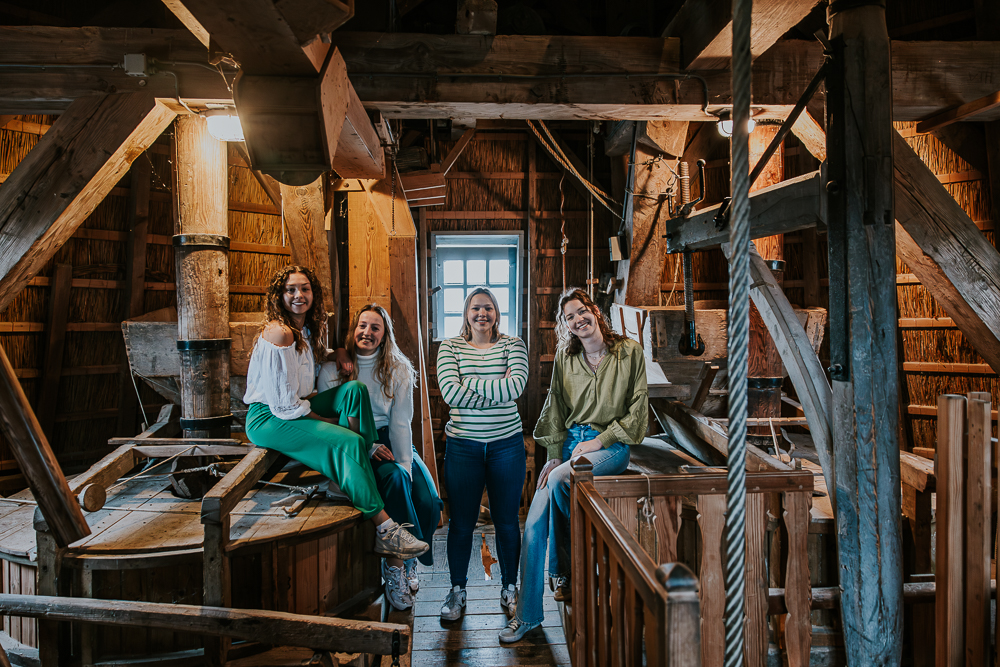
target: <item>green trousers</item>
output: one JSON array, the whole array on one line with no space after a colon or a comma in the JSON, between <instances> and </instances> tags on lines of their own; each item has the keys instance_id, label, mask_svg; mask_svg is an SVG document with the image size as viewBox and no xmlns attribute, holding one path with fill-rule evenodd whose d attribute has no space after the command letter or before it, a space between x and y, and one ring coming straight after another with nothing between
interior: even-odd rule
<instances>
[{"instance_id":1,"label":"green trousers","mask_svg":"<svg viewBox=\"0 0 1000 667\"><path fill-rule=\"evenodd\" d=\"M312 411L324 417L337 419L339 426L306 417L285 421L274 416L266 404L256 402L250 406L246 420L246 434L255 445L278 451L325 475L336 483L366 519L373 517L383 510L383 504L369 460L368 453L377 436L367 387L362 382L352 381L320 393L310 399ZM360 422L360 435L348 429L348 418L357 418Z\"/></svg>"}]
</instances>

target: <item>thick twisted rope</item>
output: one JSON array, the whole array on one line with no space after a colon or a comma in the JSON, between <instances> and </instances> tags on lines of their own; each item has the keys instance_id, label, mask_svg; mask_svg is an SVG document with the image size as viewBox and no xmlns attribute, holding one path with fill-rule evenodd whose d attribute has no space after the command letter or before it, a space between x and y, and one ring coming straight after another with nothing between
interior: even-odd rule
<instances>
[{"instance_id":1,"label":"thick twisted rope","mask_svg":"<svg viewBox=\"0 0 1000 667\"><path fill-rule=\"evenodd\" d=\"M738 667L743 664L746 539L746 458L750 281L749 258L749 147L748 126L751 97L751 72L750 35L752 0L733 0L732 90L733 94L732 172L731 193L729 314L728 319L728 412L729 420L727 506L725 530L725 667Z\"/></svg>"}]
</instances>

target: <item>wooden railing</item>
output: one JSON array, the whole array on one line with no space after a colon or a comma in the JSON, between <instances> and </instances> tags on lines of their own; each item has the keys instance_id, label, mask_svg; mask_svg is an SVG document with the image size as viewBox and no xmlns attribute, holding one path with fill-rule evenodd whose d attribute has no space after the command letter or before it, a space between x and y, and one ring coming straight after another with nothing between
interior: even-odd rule
<instances>
[{"instance_id":1,"label":"wooden railing","mask_svg":"<svg viewBox=\"0 0 1000 667\"><path fill-rule=\"evenodd\" d=\"M690 630L665 632L660 624L646 634L646 663L651 664L722 666L724 642L723 611L725 603L722 536L724 525L726 474L715 473L645 476L593 477L590 465L583 457L573 464L572 519L573 629L571 638L574 666L634 664L642 646L634 643L637 612L628 610L640 600L650 628L661 621L655 595L666 595L665 610L674 591L656 588L657 564L678 560L677 538L681 528L682 499L696 504L701 553L687 565L698 572L698 582L685 582L683 592L697 591L700 601L700 633ZM747 534L745 656L747 665L765 665L769 636L769 615L779 616L778 638L791 667L809 665L811 642L811 593L807 549L813 475L805 471L747 473ZM784 584L784 610L779 614L769 612L769 573L766 559L768 510L775 508L780 494L781 515L787 535L784 561L775 553L770 568ZM655 553L655 559L644 551L635 537L637 524L636 500L651 494L655 511L655 540L646 547ZM670 654L684 646L689 653Z\"/></svg>"},{"instance_id":2,"label":"wooden railing","mask_svg":"<svg viewBox=\"0 0 1000 667\"><path fill-rule=\"evenodd\" d=\"M691 571L682 564L657 565L640 546L595 488L591 464L585 459L579 459L573 465L572 557L574 608L574 635L571 655L574 667L608 666L695 667L701 665L698 582ZM645 638L645 662L642 656Z\"/></svg>"}]
</instances>

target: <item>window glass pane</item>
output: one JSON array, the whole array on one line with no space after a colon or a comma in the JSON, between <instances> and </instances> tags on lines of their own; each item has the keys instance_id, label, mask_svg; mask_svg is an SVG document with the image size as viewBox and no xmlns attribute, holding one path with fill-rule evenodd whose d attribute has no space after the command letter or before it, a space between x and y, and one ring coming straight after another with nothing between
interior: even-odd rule
<instances>
[{"instance_id":1,"label":"window glass pane","mask_svg":"<svg viewBox=\"0 0 1000 667\"><path fill-rule=\"evenodd\" d=\"M461 313L464 302L465 296L462 288L448 288L443 290L444 310L447 313Z\"/></svg>"},{"instance_id":2,"label":"window glass pane","mask_svg":"<svg viewBox=\"0 0 1000 667\"><path fill-rule=\"evenodd\" d=\"M492 288L491 290L497 299L499 308L502 313L509 312L510 308L509 299L509 288Z\"/></svg>"},{"instance_id":3,"label":"window glass pane","mask_svg":"<svg viewBox=\"0 0 1000 667\"><path fill-rule=\"evenodd\" d=\"M508 284L510 273L510 264L507 260L499 259L494 259L489 261L489 283L492 285L503 285Z\"/></svg>"},{"instance_id":4,"label":"window glass pane","mask_svg":"<svg viewBox=\"0 0 1000 667\"><path fill-rule=\"evenodd\" d=\"M466 263L468 275L466 283L472 285L486 285L486 272L487 264L486 260L470 260Z\"/></svg>"},{"instance_id":5,"label":"window glass pane","mask_svg":"<svg viewBox=\"0 0 1000 667\"><path fill-rule=\"evenodd\" d=\"M500 322L500 332L509 335L516 335L516 333L509 330L509 319L507 315L502 315Z\"/></svg>"},{"instance_id":6,"label":"window glass pane","mask_svg":"<svg viewBox=\"0 0 1000 667\"><path fill-rule=\"evenodd\" d=\"M443 282L446 284L460 284L464 282L463 267L463 262L460 260L449 260L443 262Z\"/></svg>"},{"instance_id":7,"label":"window glass pane","mask_svg":"<svg viewBox=\"0 0 1000 667\"><path fill-rule=\"evenodd\" d=\"M461 316L449 316L444 318L444 337L447 338L453 337L459 335L462 325L462 320Z\"/></svg>"}]
</instances>

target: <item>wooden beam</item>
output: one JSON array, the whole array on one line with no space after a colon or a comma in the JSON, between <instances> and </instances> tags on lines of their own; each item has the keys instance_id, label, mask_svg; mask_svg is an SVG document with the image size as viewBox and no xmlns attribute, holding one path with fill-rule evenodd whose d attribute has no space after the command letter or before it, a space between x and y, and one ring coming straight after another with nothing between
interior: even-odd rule
<instances>
[{"instance_id":1,"label":"wooden beam","mask_svg":"<svg viewBox=\"0 0 1000 667\"><path fill-rule=\"evenodd\" d=\"M767 187L750 194L751 239L755 239L814 227L826 224L827 210L826 179L820 170ZM728 241L728 225L718 230L715 219L722 205L718 204L697 211L687 218L666 220L667 252L681 252L685 249L699 250L717 246Z\"/></svg>"},{"instance_id":2,"label":"wooden beam","mask_svg":"<svg viewBox=\"0 0 1000 667\"><path fill-rule=\"evenodd\" d=\"M14 297L72 235L115 185L135 158L150 146L174 117L174 113L148 95L129 93L81 98L55 122L34 148L18 165L0 188L0 310L6 307Z\"/></svg>"},{"instance_id":3,"label":"wooden beam","mask_svg":"<svg viewBox=\"0 0 1000 667\"><path fill-rule=\"evenodd\" d=\"M903 651L902 549L900 527L901 489L899 479L896 300L891 170L893 147L890 45L885 27L885 10L882 6L831 4L829 21L833 68L827 80L828 178L842 187L828 201L828 233L830 280L830 353L833 400L831 409L838 551L840 570L842 623L847 660L851 664L896 664Z\"/></svg>"},{"instance_id":4,"label":"wooden beam","mask_svg":"<svg viewBox=\"0 0 1000 667\"><path fill-rule=\"evenodd\" d=\"M334 292L339 289L339 284L333 283L330 261L330 252L326 230L327 214L325 199L324 177L321 176L309 185L297 186L280 185L283 215L292 252L292 263L311 268L316 272L323 291L323 306L327 313L335 313L334 304Z\"/></svg>"},{"instance_id":5,"label":"wooden beam","mask_svg":"<svg viewBox=\"0 0 1000 667\"><path fill-rule=\"evenodd\" d=\"M407 198L404 193L400 176L396 171L395 176L395 190L393 194L393 185L390 177L380 179L362 180L362 183L373 210L381 221L387 234L411 237L416 236L416 228ZM388 168L395 169L394 163Z\"/></svg>"},{"instance_id":6,"label":"wooden beam","mask_svg":"<svg viewBox=\"0 0 1000 667\"><path fill-rule=\"evenodd\" d=\"M345 120L332 166L340 178L384 178L386 172L384 152L380 140L354 87L350 86L348 92L350 97Z\"/></svg>"},{"instance_id":7,"label":"wooden beam","mask_svg":"<svg viewBox=\"0 0 1000 667\"><path fill-rule=\"evenodd\" d=\"M687 0L664 31L663 37L677 37L682 39L682 51L681 66L686 69L699 70L724 69L729 67L732 50L732 3L728 0ZM819 0L758 0L753 7L751 43L751 54L754 59L769 49L786 33L806 17Z\"/></svg>"},{"instance_id":8,"label":"wooden beam","mask_svg":"<svg viewBox=\"0 0 1000 667\"><path fill-rule=\"evenodd\" d=\"M967 120L971 117L988 111L1000 106L1000 90L989 95L948 110L920 122L916 125L915 132L920 133L931 132L958 121Z\"/></svg>"},{"instance_id":9,"label":"wooden beam","mask_svg":"<svg viewBox=\"0 0 1000 667\"><path fill-rule=\"evenodd\" d=\"M656 306L660 304L661 275L663 256L663 224L669 217L669 207L665 197L661 197L675 177L679 160L659 161L651 160L656 155L643 146L638 146L636 156L636 178L634 188L634 203L632 208L633 216L629 248L628 279L626 286L626 303L633 306ZM687 123L678 123L676 127L686 135Z\"/></svg>"},{"instance_id":10,"label":"wooden beam","mask_svg":"<svg viewBox=\"0 0 1000 667\"><path fill-rule=\"evenodd\" d=\"M388 247L388 234L367 192L348 192L348 283L349 287L348 312L352 314L366 304L377 303L387 309L391 309L390 294L390 277Z\"/></svg>"},{"instance_id":11,"label":"wooden beam","mask_svg":"<svg viewBox=\"0 0 1000 667\"><path fill-rule=\"evenodd\" d=\"M209 0L173 0L166 5L187 27L201 26L193 31L195 35L203 35L205 31L221 51L228 52L239 62L243 71L258 76L312 76L316 69L301 47L294 31L271 0L240 0L236 2L220 3Z\"/></svg>"},{"instance_id":12,"label":"wooden beam","mask_svg":"<svg viewBox=\"0 0 1000 667\"><path fill-rule=\"evenodd\" d=\"M43 432L2 346L0 346L0 427L18 463L18 467L27 480L42 516L59 546L64 547L88 535L91 531Z\"/></svg>"},{"instance_id":13,"label":"wooden beam","mask_svg":"<svg viewBox=\"0 0 1000 667\"><path fill-rule=\"evenodd\" d=\"M805 331L773 273L754 248L751 252L751 298L771 335L809 424L810 433L817 452L828 488L835 488L832 456L831 411L833 402L832 391L824 369Z\"/></svg>"},{"instance_id":14,"label":"wooden beam","mask_svg":"<svg viewBox=\"0 0 1000 667\"><path fill-rule=\"evenodd\" d=\"M296 37L303 46L307 45L318 39L320 35L334 31L354 16L354 0L275 0L274 4L278 11L289 25Z\"/></svg>"},{"instance_id":15,"label":"wooden beam","mask_svg":"<svg viewBox=\"0 0 1000 667\"><path fill-rule=\"evenodd\" d=\"M391 655L394 632L399 632L401 652L409 646L410 628L404 625L258 610L243 610L206 606L28 595L0 595L0 609L4 615L120 626L159 629L232 638L284 646L301 646L320 651L355 652Z\"/></svg>"},{"instance_id":16,"label":"wooden beam","mask_svg":"<svg viewBox=\"0 0 1000 667\"><path fill-rule=\"evenodd\" d=\"M939 303L979 353L994 370L1000 370L1000 255L960 206L899 134L894 132L893 154L896 210L897 252L911 270Z\"/></svg>"},{"instance_id":17,"label":"wooden beam","mask_svg":"<svg viewBox=\"0 0 1000 667\"><path fill-rule=\"evenodd\" d=\"M803 147L820 162L826 161L827 157L826 135L825 131L806 109L804 110L792 125L791 131L800 141Z\"/></svg>"},{"instance_id":18,"label":"wooden beam","mask_svg":"<svg viewBox=\"0 0 1000 667\"><path fill-rule=\"evenodd\" d=\"M20 26L0 28L0 43L5 44L0 56L0 63L6 66L0 81L0 113L27 114L61 114L79 97L104 94L109 90L145 93L157 98L175 99L178 91L190 104L232 103L232 95L219 73L202 67L178 67L178 81L164 73L147 77L128 76L120 66L124 53L144 53L149 57L168 61L205 62L207 54L205 47L185 29L159 30L124 28ZM60 66L47 69L35 67L19 71L8 66L49 64ZM87 67L74 72L75 66Z\"/></svg>"},{"instance_id":19,"label":"wooden beam","mask_svg":"<svg viewBox=\"0 0 1000 667\"><path fill-rule=\"evenodd\" d=\"M441 164L441 173L445 175L451 170L458 158L471 141L475 135L475 128L471 128L465 131L449 152Z\"/></svg>"}]
</instances>

